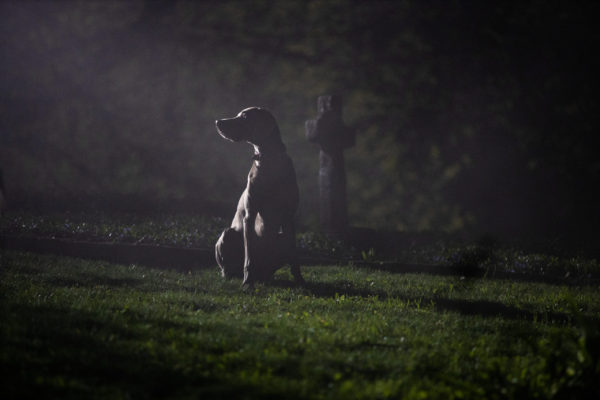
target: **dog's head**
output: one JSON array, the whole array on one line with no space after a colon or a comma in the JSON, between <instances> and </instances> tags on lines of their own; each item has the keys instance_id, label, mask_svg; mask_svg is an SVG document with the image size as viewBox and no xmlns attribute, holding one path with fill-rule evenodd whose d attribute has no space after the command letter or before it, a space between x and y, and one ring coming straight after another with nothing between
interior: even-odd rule
<instances>
[{"instance_id":1,"label":"dog's head","mask_svg":"<svg viewBox=\"0 0 600 400\"><path fill-rule=\"evenodd\" d=\"M251 107L243 110L236 116L232 118L221 119L216 121L216 127L219 134L224 138L233 142L246 141L254 145L261 145L270 140L275 139L279 140L280 134L276 120L270 112L264 109L256 107Z\"/></svg>"}]
</instances>

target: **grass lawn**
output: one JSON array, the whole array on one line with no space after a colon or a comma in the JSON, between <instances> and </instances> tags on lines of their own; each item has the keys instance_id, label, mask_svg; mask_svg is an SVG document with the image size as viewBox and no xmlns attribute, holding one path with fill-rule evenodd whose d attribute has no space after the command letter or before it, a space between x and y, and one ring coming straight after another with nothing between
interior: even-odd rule
<instances>
[{"instance_id":1,"label":"grass lawn","mask_svg":"<svg viewBox=\"0 0 600 400\"><path fill-rule=\"evenodd\" d=\"M272 284L258 286L248 293L240 290L240 281L222 281L215 268L184 273L68 258L2 251L0 274L0 364L2 379L0 398L288 398L410 398L598 398L600 373L600 287L579 280L577 286L483 278L400 273L348 266L305 267L306 287L294 287L288 269L281 270Z\"/></svg>"}]
</instances>

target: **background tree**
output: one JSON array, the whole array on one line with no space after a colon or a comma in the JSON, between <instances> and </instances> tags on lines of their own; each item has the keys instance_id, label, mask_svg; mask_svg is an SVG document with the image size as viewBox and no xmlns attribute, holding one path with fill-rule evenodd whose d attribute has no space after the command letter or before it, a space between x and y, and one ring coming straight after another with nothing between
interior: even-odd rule
<instances>
[{"instance_id":1,"label":"background tree","mask_svg":"<svg viewBox=\"0 0 600 400\"><path fill-rule=\"evenodd\" d=\"M518 3L349 1L333 1L243 2L143 1L121 2L3 2L0 6L0 159L13 206L35 206L41 208L121 208L215 213L231 210L242 186L249 160L248 150L242 145L232 148L215 134L213 121L252 104L270 108L280 121L283 137L296 164L302 196L301 221L311 226L316 220L318 152L304 139L302 122L313 115L316 96L329 92L344 95L344 119L357 130L357 146L347 153L349 220L357 225L406 230L489 231L498 233L533 232L594 232L597 219L599 161L594 144L598 125L598 63L593 53L599 42L595 21L598 6L593 2L553 4L532 0Z\"/></svg>"}]
</instances>

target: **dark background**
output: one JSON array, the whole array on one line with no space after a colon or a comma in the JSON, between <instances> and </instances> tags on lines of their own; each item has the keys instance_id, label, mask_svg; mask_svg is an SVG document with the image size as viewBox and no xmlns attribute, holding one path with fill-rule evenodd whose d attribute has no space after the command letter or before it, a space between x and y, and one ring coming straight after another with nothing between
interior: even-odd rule
<instances>
[{"instance_id":1,"label":"dark background","mask_svg":"<svg viewBox=\"0 0 600 400\"><path fill-rule=\"evenodd\" d=\"M344 120L357 129L357 145L346 152L350 220L354 225L408 231L486 232L506 236L525 235L596 239L599 195L595 194L600 168L596 138L598 125L598 7L595 2L367 1L221 1L37 2L0 2L0 161L10 207L49 210L111 210L141 212L181 212L231 215L245 181L251 154L250 146L226 142L215 133L214 119L232 116L247 106L265 106L275 114L296 167L301 193L300 223L306 228L315 228L318 217L318 148L304 139L304 121L316 116L316 96L336 92L344 97Z\"/></svg>"}]
</instances>

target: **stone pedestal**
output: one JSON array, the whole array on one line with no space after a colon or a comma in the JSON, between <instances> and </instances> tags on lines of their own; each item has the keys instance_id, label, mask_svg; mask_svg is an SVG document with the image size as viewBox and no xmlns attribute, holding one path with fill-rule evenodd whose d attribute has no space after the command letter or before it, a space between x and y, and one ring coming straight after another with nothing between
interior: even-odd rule
<instances>
[{"instance_id":1,"label":"stone pedestal","mask_svg":"<svg viewBox=\"0 0 600 400\"><path fill-rule=\"evenodd\" d=\"M320 223L324 232L336 235L344 235L348 227L346 190L346 176L343 150L353 146L355 142L355 131L344 124L342 120L342 100L340 96L330 95L318 97L318 113L316 119L306 121L305 127L306 131L306 138L310 141L320 145L319 189L320 193Z\"/></svg>"}]
</instances>

